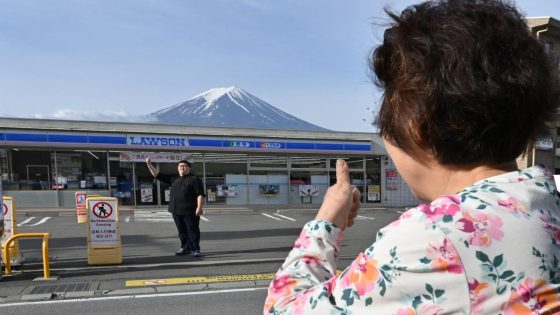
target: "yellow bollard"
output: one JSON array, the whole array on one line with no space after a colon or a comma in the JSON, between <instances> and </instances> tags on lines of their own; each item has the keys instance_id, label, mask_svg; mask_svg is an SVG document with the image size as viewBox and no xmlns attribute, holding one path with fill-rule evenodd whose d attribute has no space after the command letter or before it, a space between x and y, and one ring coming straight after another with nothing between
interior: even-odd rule
<instances>
[{"instance_id":1,"label":"yellow bollard","mask_svg":"<svg viewBox=\"0 0 560 315\"><path fill-rule=\"evenodd\" d=\"M50 278L50 272L48 252L48 240L51 233L24 233L20 234L15 234L5 241L5 246L3 250L3 254L6 258L5 263L5 275L12 275L11 269L9 245L16 240L20 238L43 238L42 249L43 259L44 279L41 280L56 280L57 277Z\"/></svg>"}]
</instances>

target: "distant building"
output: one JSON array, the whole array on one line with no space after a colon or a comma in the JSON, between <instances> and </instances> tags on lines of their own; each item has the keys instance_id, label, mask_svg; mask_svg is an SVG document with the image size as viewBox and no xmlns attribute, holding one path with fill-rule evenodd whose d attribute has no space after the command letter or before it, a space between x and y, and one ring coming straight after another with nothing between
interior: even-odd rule
<instances>
[{"instance_id":1,"label":"distant building","mask_svg":"<svg viewBox=\"0 0 560 315\"><path fill-rule=\"evenodd\" d=\"M398 174L377 134L347 132L228 128L153 124L10 118L0 118L0 173L5 195L13 196L18 207L30 208L47 207L75 207L75 191L117 197L120 205L135 207L144 206L165 206L169 201L169 186L153 179L145 164L145 158L149 155L162 173L177 174L177 161L184 159L194 162L192 171L202 178L208 204L235 206L266 205L291 206L320 205L327 188L336 181L336 158L344 158L349 164L351 181L361 192L363 206L413 206L418 203Z\"/></svg>"},{"instance_id":2,"label":"distant building","mask_svg":"<svg viewBox=\"0 0 560 315\"><path fill-rule=\"evenodd\" d=\"M556 174L560 174L560 146L558 142L560 133L560 115L557 114L556 125L550 132L548 136L539 139L533 148L530 149L527 155L523 156L518 159L518 167L523 168L536 164L542 164L546 166ZM525 19L532 33L539 39L550 58L552 63L559 72L560 70L560 21L552 17L534 17Z\"/></svg>"}]
</instances>

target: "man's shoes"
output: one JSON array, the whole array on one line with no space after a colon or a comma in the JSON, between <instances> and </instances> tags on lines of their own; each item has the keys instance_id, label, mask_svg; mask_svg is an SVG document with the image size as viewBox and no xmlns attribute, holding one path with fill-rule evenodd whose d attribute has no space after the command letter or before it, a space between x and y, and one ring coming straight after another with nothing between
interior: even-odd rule
<instances>
[{"instance_id":1,"label":"man's shoes","mask_svg":"<svg viewBox=\"0 0 560 315\"><path fill-rule=\"evenodd\" d=\"M181 248L175 252L175 256L180 256L187 255L191 252L182 248Z\"/></svg>"},{"instance_id":2,"label":"man's shoes","mask_svg":"<svg viewBox=\"0 0 560 315\"><path fill-rule=\"evenodd\" d=\"M193 257L201 257L201 254L199 250L195 250L192 254Z\"/></svg>"}]
</instances>

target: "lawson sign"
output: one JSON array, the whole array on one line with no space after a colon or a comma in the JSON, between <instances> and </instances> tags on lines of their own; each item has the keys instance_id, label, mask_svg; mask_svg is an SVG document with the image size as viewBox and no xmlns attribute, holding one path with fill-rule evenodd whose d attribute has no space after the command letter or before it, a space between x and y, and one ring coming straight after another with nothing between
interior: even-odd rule
<instances>
[{"instance_id":1,"label":"lawson sign","mask_svg":"<svg viewBox=\"0 0 560 315\"><path fill-rule=\"evenodd\" d=\"M171 135L147 135L137 134L133 135L127 134L127 145L135 147L188 147L189 145L187 137L179 137Z\"/></svg>"}]
</instances>

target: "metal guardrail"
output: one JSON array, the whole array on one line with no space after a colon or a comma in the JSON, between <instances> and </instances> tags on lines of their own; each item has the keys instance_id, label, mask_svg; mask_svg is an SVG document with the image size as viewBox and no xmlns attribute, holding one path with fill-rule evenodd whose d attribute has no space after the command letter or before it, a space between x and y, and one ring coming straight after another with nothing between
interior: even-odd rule
<instances>
[{"instance_id":1,"label":"metal guardrail","mask_svg":"<svg viewBox=\"0 0 560 315\"><path fill-rule=\"evenodd\" d=\"M51 233L22 233L20 234L15 234L5 241L3 250L3 254L6 260L5 263L5 275L12 275L11 269L10 254L10 247L11 243L20 238L43 238L42 247L43 261L44 279L50 279L50 272L48 252L48 240Z\"/></svg>"}]
</instances>

